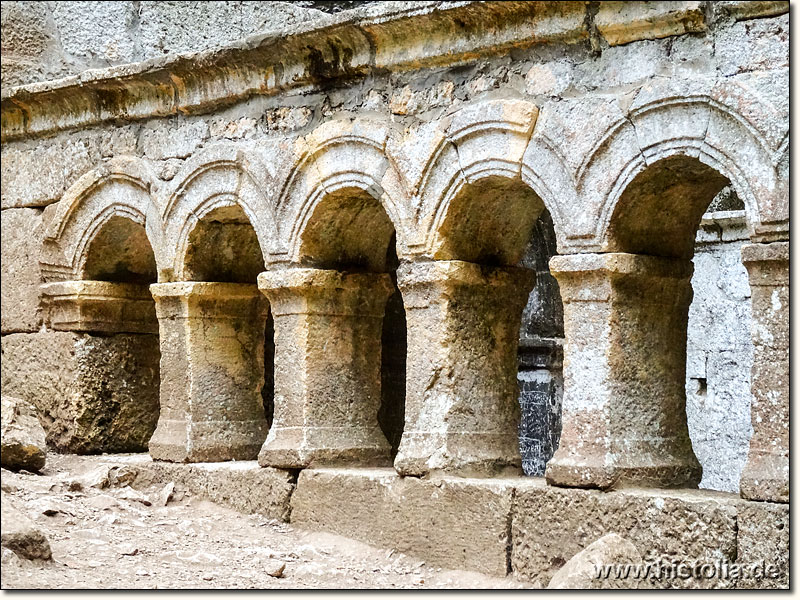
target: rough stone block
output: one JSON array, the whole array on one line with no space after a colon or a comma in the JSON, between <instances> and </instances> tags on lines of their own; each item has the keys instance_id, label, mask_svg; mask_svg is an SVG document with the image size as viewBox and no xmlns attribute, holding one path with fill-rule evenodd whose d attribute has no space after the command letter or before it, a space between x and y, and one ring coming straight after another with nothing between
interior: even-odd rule
<instances>
[{"instance_id":1,"label":"rough stone block","mask_svg":"<svg viewBox=\"0 0 800 600\"><path fill-rule=\"evenodd\" d=\"M11 334L2 337L2 385L4 393L21 397L36 406L40 421L47 434L47 442L58 450L81 453L144 451L158 419L159 361L158 337L153 335L122 334L104 337L68 332L40 332L35 334Z\"/></svg>"},{"instance_id":2,"label":"rough stone block","mask_svg":"<svg viewBox=\"0 0 800 600\"><path fill-rule=\"evenodd\" d=\"M716 46L715 51L718 58L720 71L724 75L729 76L737 73L786 67L789 65L789 15L785 14L777 17L740 21L720 30L716 35Z\"/></svg>"},{"instance_id":3,"label":"rough stone block","mask_svg":"<svg viewBox=\"0 0 800 600\"><path fill-rule=\"evenodd\" d=\"M572 557L606 534L614 532L633 542L645 561L694 561L735 560L737 555L737 498L727 494L686 490L680 492L629 490L606 493L590 490L563 489L546 486L542 480L530 479L517 486L511 532L511 566L516 575L545 586L555 572ZM700 583L691 579L687 581L663 580L661 586L677 585L691 587ZM731 582L715 581L714 585L729 586Z\"/></svg>"},{"instance_id":4,"label":"rough stone block","mask_svg":"<svg viewBox=\"0 0 800 600\"><path fill-rule=\"evenodd\" d=\"M45 206L59 200L67 188L86 172L96 167L102 158L134 153L136 148L136 127L123 127L67 133L45 140L30 140L3 144L1 152L0 180L2 208Z\"/></svg>"},{"instance_id":5,"label":"rough stone block","mask_svg":"<svg viewBox=\"0 0 800 600\"><path fill-rule=\"evenodd\" d=\"M3 210L0 225L2 229L0 260L0 288L2 296L2 310L0 314L3 334L19 332L35 332L42 325L42 317L39 305L40 298L39 287L41 280L39 265L39 250L43 237L42 211L33 209L23 208L20 209Z\"/></svg>"},{"instance_id":6,"label":"rough stone block","mask_svg":"<svg viewBox=\"0 0 800 600\"><path fill-rule=\"evenodd\" d=\"M609 1L601 3L595 19L595 24L598 30L611 46L621 45L635 40L660 38L705 30L706 26L702 3L698 1L682 2L626 2Z\"/></svg>"},{"instance_id":7,"label":"rough stone block","mask_svg":"<svg viewBox=\"0 0 800 600\"><path fill-rule=\"evenodd\" d=\"M426 480L409 477L403 479L390 469L315 469L302 471L292 501L292 522L302 527L316 528L329 531L375 545L393 548L423 558L430 564L452 569L474 570L502 577L507 574L507 546L509 542L509 523L514 479L498 479L484 480L453 478Z\"/></svg>"},{"instance_id":8,"label":"rough stone block","mask_svg":"<svg viewBox=\"0 0 800 600\"><path fill-rule=\"evenodd\" d=\"M741 505L738 515L738 548L737 563L753 565L763 562L766 577L756 578L743 578L737 581L736 588L761 589L789 589L789 505L760 502L748 502Z\"/></svg>"},{"instance_id":9,"label":"rough stone block","mask_svg":"<svg viewBox=\"0 0 800 600\"><path fill-rule=\"evenodd\" d=\"M135 471L136 477L132 486L139 488L156 484L163 485L173 481L176 490L189 493L229 507L246 514L260 514L287 522L290 514L290 499L295 487L295 476L290 471L259 467L256 461L238 461L215 463L178 464L151 460L149 456L138 455L125 457L110 457L109 462Z\"/></svg>"},{"instance_id":10,"label":"rough stone block","mask_svg":"<svg viewBox=\"0 0 800 600\"><path fill-rule=\"evenodd\" d=\"M142 151L146 157L155 160L164 160L170 158L185 158L191 155L196 149L209 136L209 125L204 121L199 120L195 121L175 123L173 126L165 127L163 122L147 126L142 130L139 143Z\"/></svg>"},{"instance_id":11,"label":"rough stone block","mask_svg":"<svg viewBox=\"0 0 800 600\"><path fill-rule=\"evenodd\" d=\"M132 2L100 2L78 1L80 2L58 3L53 4L53 17L57 24L60 42L65 53L78 60L92 66L107 65L132 62L137 59L136 42L132 34L132 29L138 19L137 11L138 7Z\"/></svg>"}]
</instances>

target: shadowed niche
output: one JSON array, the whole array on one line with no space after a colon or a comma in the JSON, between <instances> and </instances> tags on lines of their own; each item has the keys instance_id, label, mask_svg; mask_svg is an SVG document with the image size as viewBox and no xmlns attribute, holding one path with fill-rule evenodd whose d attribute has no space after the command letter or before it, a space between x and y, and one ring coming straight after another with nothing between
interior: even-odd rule
<instances>
[{"instance_id":1,"label":"shadowed niche","mask_svg":"<svg viewBox=\"0 0 800 600\"><path fill-rule=\"evenodd\" d=\"M158 281L155 258L144 227L127 218L116 216L106 222L90 244L83 270L83 279L121 283L131 283L144 285Z\"/></svg>"},{"instance_id":2,"label":"shadowed niche","mask_svg":"<svg viewBox=\"0 0 800 600\"><path fill-rule=\"evenodd\" d=\"M610 224L608 238L608 251L678 258L689 258L693 257L696 233L702 217L715 197L729 182L726 177L692 157L676 156L656 162L634 178L622 194L615 208Z\"/></svg>"},{"instance_id":3,"label":"shadowed niche","mask_svg":"<svg viewBox=\"0 0 800 600\"><path fill-rule=\"evenodd\" d=\"M521 181L497 176L491 176L465 186L451 202L446 215L438 228L433 256L438 260L458 260L494 266L517 264L522 257L538 217L544 209L544 205L538 195Z\"/></svg>"}]
</instances>

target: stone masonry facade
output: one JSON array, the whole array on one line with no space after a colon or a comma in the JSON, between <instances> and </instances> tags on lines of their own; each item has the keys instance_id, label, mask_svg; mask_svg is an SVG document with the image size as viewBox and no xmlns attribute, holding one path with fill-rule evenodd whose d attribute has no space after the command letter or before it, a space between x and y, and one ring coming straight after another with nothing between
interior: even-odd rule
<instances>
[{"instance_id":1,"label":"stone masonry facade","mask_svg":"<svg viewBox=\"0 0 800 600\"><path fill-rule=\"evenodd\" d=\"M596 508L624 493L656 512L665 494L707 517L717 498L738 536L725 555L786 562L779 550L788 539L789 463L789 124L788 1L646 2L8 2L2 8L2 388L33 403L54 450L81 453L148 452L154 464L256 461L266 473L289 473L302 521L325 528L325 496L341 484L353 505L380 490L447 480L454 507L499 497L508 537L494 571L536 579L558 562L536 514L554 510L593 521L598 536L574 540L575 553L611 529ZM686 538L693 556L717 556L705 541ZM645 530L631 524L635 544Z\"/></svg>"}]
</instances>

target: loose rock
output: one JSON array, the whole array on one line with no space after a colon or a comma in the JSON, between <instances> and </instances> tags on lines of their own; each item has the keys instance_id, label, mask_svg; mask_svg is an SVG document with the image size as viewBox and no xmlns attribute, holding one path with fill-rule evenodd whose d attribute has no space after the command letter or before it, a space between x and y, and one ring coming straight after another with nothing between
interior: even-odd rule
<instances>
[{"instance_id":1,"label":"loose rock","mask_svg":"<svg viewBox=\"0 0 800 600\"><path fill-rule=\"evenodd\" d=\"M38 472L44 467L46 456L45 433L36 415L36 409L28 403L18 398L7 396L2 396L2 428L0 434L0 454L3 467L17 471L24 469L29 471Z\"/></svg>"}]
</instances>

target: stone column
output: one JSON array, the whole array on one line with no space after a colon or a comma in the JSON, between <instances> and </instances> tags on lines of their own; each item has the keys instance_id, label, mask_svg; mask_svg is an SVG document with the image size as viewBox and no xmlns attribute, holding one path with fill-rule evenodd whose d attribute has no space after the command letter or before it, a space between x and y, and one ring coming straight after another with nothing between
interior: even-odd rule
<instances>
[{"instance_id":1,"label":"stone column","mask_svg":"<svg viewBox=\"0 0 800 600\"><path fill-rule=\"evenodd\" d=\"M685 408L685 383L688 310L693 294L690 280L693 269L692 261L619 253L555 256L549 266L558 281L564 306L564 392L560 446L546 468L546 480L553 485L594 488L605 488L627 485L665 487L696 486L703 473L690 444Z\"/></svg>"},{"instance_id":2,"label":"stone column","mask_svg":"<svg viewBox=\"0 0 800 600\"><path fill-rule=\"evenodd\" d=\"M148 447L153 459L180 462L206 462L255 459L267 433L261 391L264 381L264 334L268 304L255 285L227 283L182 282L151 285L159 324L161 352L161 411L157 427Z\"/></svg>"},{"instance_id":3,"label":"stone column","mask_svg":"<svg viewBox=\"0 0 800 600\"><path fill-rule=\"evenodd\" d=\"M384 307L393 288L388 274L352 273L310 268L292 268L265 272L258 277L259 287L270 301L275 331L275 387L273 424L259 456L261 466L300 468L323 464L388 464L390 447L378 424L377 418L381 397L381 339Z\"/></svg>"},{"instance_id":4,"label":"stone column","mask_svg":"<svg viewBox=\"0 0 800 600\"><path fill-rule=\"evenodd\" d=\"M742 260L749 273L752 307L752 336L754 347L754 358L751 376L751 415L753 430L748 457L740 482L741 496L747 499L788 503L789 495L789 242L776 242L768 244L749 244L742 247Z\"/></svg>"},{"instance_id":5,"label":"stone column","mask_svg":"<svg viewBox=\"0 0 800 600\"><path fill-rule=\"evenodd\" d=\"M495 268L460 261L437 261L424 263L405 263L398 270L398 284L403 295L408 325L408 346L405 426L394 468L402 475L422 475L435 471L481 476L497 474L505 470L520 471L521 461L518 437L519 415L517 372L517 355L521 314L535 279L535 272L515 267Z\"/></svg>"}]
</instances>

